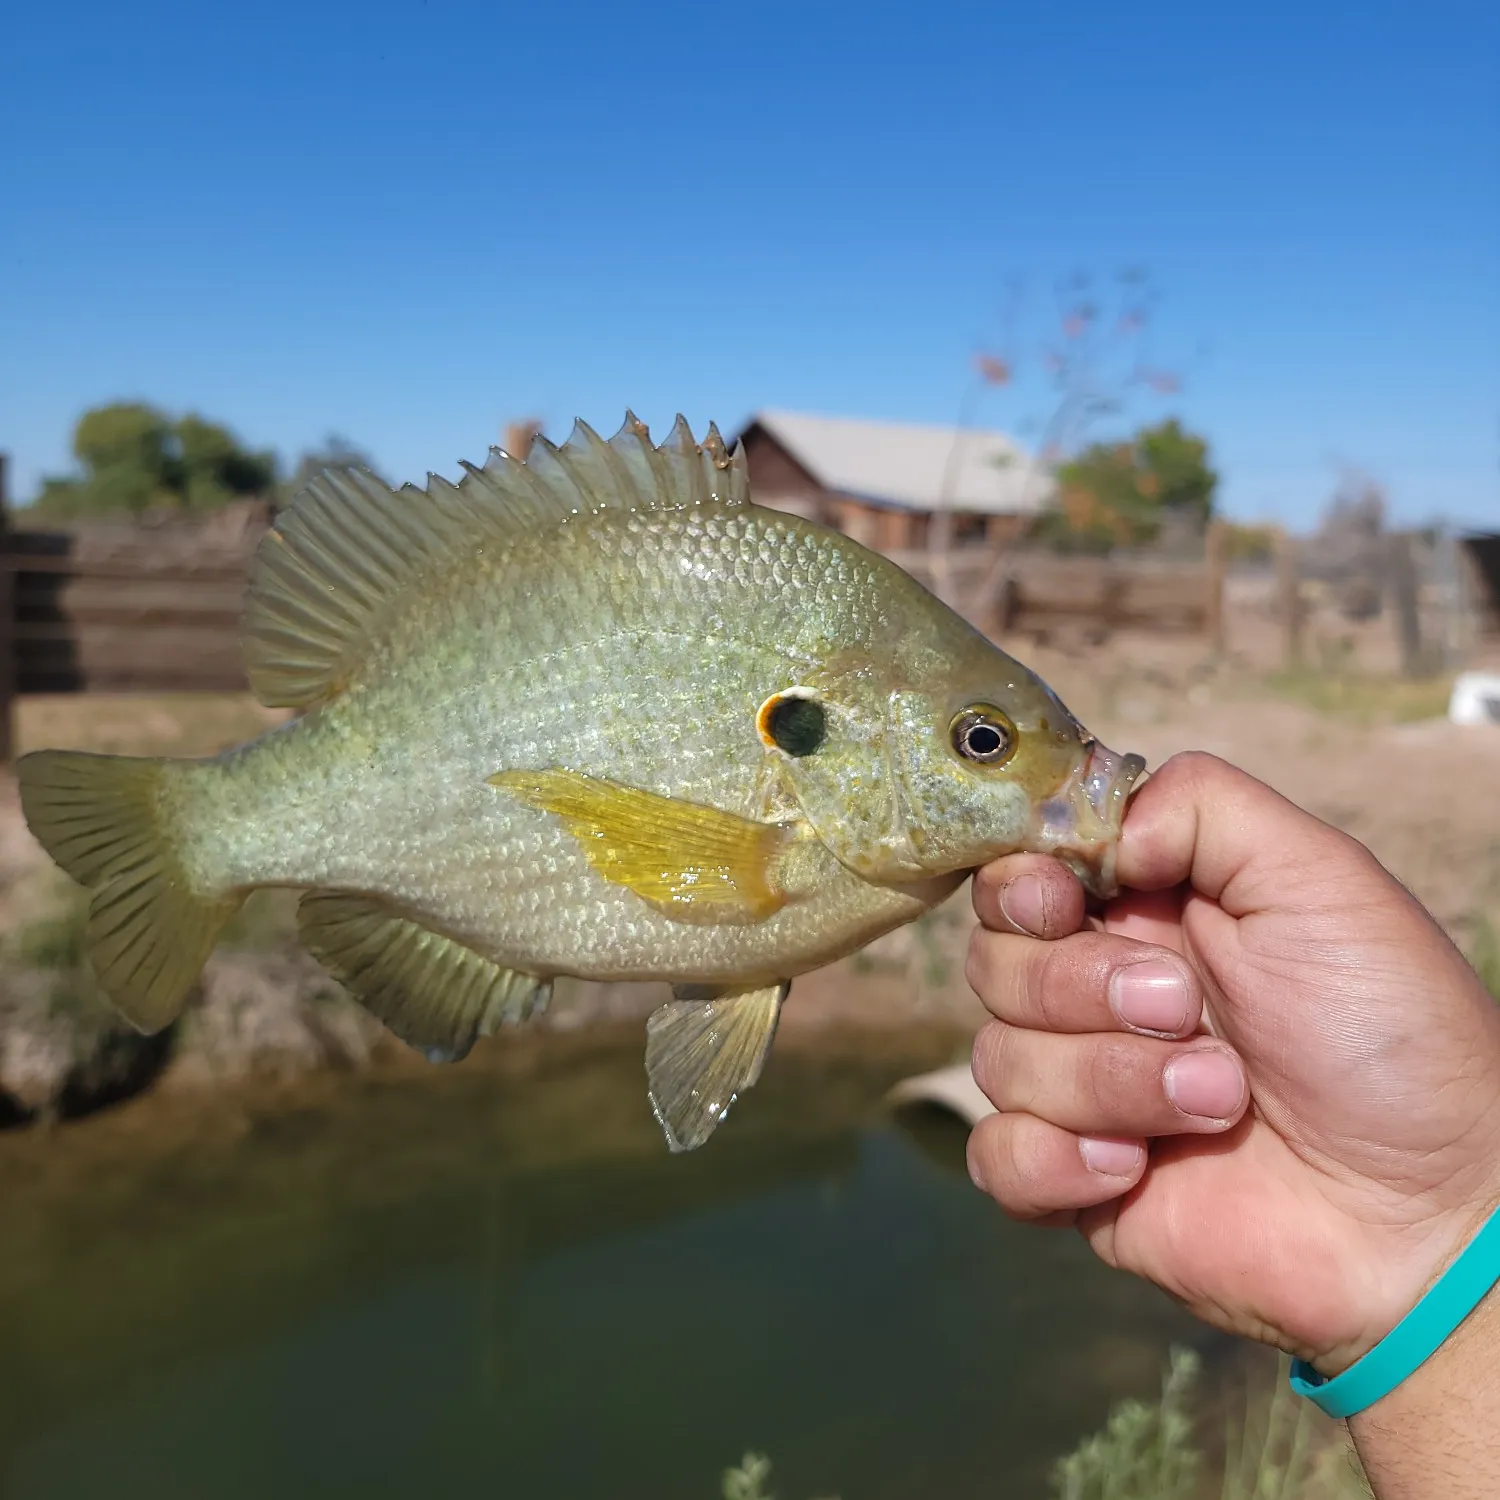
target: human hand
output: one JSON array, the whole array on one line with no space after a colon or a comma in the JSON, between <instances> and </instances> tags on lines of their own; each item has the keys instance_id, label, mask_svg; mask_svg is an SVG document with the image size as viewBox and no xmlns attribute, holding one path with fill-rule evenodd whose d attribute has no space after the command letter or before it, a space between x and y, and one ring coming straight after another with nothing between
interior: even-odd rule
<instances>
[{"instance_id":1,"label":"human hand","mask_svg":"<svg viewBox=\"0 0 1500 1500\"><path fill-rule=\"evenodd\" d=\"M1124 893L1086 926L1082 890L1058 862L1024 854L998 860L976 874L969 980L993 1016L974 1043L974 1078L1000 1111L975 1128L968 1149L972 1177L1014 1216L1079 1227L1101 1259L1151 1279L1209 1323L1296 1353L1330 1376L1355 1361L1401 1319L1500 1201L1500 1009L1440 927L1364 847L1218 759L1196 753L1169 760L1135 795L1125 821L1117 865Z\"/></svg>"}]
</instances>

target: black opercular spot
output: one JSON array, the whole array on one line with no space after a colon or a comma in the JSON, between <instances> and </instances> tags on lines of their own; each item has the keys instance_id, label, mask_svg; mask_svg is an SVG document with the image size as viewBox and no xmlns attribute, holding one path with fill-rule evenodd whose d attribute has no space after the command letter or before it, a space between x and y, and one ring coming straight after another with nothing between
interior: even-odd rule
<instances>
[{"instance_id":1,"label":"black opercular spot","mask_svg":"<svg viewBox=\"0 0 1500 1500\"><path fill-rule=\"evenodd\" d=\"M773 742L786 753L795 757L804 757L812 754L820 748L826 736L826 713L823 705L814 699L798 696L787 696L775 701L766 717L766 728Z\"/></svg>"}]
</instances>

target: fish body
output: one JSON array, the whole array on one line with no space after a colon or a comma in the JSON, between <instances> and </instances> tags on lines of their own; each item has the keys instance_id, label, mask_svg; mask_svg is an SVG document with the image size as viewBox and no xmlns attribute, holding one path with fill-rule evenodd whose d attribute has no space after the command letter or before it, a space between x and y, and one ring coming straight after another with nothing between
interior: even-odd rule
<instances>
[{"instance_id":1,"label":"fish body","mask_svg":"<svg viewBox=\"0 0 1500 1500\"><path fill-rule=\"evenodd\" d=\"M399 621L361 686L204 768L178 789L183 826L199 834L184 850L198 884L234 888L263 884L375 892L509 968L606 980L769 981L827 963L939 901L963 878L957 871L879 884L859 877L814 837L787 853L796 897L760 920L700 923L650 904L592 869L585 847L556 816L490 784L496 771L565 768L761 823L801 818L782 753L764 744L754 728L759 707L778 690L815 685L837 700L851 735L888 739L886 703L896 678L865 649L832 663L846 640L878 641L908 658L912 683L934 666L942 643L924 626L921 593L906 575L873 554L853 555L839 536L769 509L709 507L699 514L606 512L588 524L522 534L514 545L465 557ZM880 755L868 768L875 786L851 788L883 820L898 771Z\"/></svg>"},{"instance_id":2,"label":"fish body","mask_svg":"<svg viewBox=\"0 0 1500 1500\"><path fill-rule=\"evenodd\" d=\"M580 424L562 449L540 441L525 465L498 452L461 482L393 492L357 471L324 476L279 519L258 555L245 626L251 683L263 701L302 710L288 725L206 762L159 762L42 751L20 763L27 820L61 866L94 890L90 949L104 989L137 1025L154 1030L177 1014L226 916L256 887L302 888L301 934L313 952L396 1033L436 1057L460 1057L477 1038L544 1005L554 976L672 982L678 995L647 1027L653 1105L674 1148L699 1144L760 1071L790 978L845 955L941 901L984 860L1024 847L1058 853L1107 894L1121 808L1142 763L1098 747L1047 687L890 562L833 530L751 503L742 455L678 429L658 448L632 418L608 444Z\"/></svg>"}]
</instances>

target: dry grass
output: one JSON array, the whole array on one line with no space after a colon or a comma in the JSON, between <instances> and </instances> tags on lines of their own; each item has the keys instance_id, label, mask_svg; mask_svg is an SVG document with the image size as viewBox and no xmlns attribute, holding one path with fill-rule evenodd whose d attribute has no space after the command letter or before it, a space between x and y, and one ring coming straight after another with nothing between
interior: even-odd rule
<instances>
[{"instance_id":1,"label":"dry grass","mask_svg":"<svg viewBox=\"0 0 1500 1500\"><path fill-rule=\"evenodd\" d=\"M1452 690L1452 677L1444 676L1415 680L1398 677L1346 671L1333 673L1307 670L1269 673L1264 681L1272 693L1317 712L1362 727L1409 723L1444 717Z\"/></svg>"},{"instance_id":2,"label":"dry grass","mask_svg":"<svg viewBox=\"0 0 1500 1500\"><path fill-rule=\"evenodd\" d=\"M1281 1356L1272 1374L1251 1380L1241 1403L1228 1407L1223 1452L1211 1464L1204 1443L1207 1425L1197 1356L1182 1349L1173 1351L1158 1402L1124 1401L1114 1407L1105 1426L1056 1464L1052 1489L1059 1500L1369 1500L1370 1491L1343 1428L1293 1392L1287 1383L1289 1361Z\"/></svg>"},{"instance_id":3,"label":"dry grass","mask_svg":"<svg viewBox=\"0 0 1500 1500\"><path fill-rule=\"evenodd\" d=\"M42 748L66 748L113 754L208 756L250 739L287 720L286 711L263 708L250 694L147 694L29 695L16 700L14 731L18 755Z\"/></svg>"},{"instance_id":4,"label":"dry grass","mask_svg":"<svg viewBox=\"0 0 1500 1500\"><path fill-rule=\"evenodd\" d=\"M1201 1364L1192 1351L1173 1349L1157 1401L1126 1400L1114 1405L1104 1426L1055 1464L1051 1488L1056 1500L1371 1500L1371 1492L1343 1427L1294 1394L1287 1383L1288 1361L1282 1356L1269 1373L1262 1362L1239 1402L1229 1404L1222 1451L1203 1442L1212 1420L1200 1386ZM765 1454L749 1451L737 1467L724 1471L721 1492L725 1500L775 1500L769 1486L772 1464ZM997 1471L995 1493L1005 1493Z\"/></svg>"}]
</instances>

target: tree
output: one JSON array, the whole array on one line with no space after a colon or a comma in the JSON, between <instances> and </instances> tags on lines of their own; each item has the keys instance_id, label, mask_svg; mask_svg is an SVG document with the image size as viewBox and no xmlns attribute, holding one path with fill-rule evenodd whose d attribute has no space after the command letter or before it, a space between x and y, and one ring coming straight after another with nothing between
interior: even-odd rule
<instances>
[{"instance_id":1,"label":"tree","mask_svg":"<svg viewBox=\"0 0 1500 1500\"><path fill-rule=\"evenodd\" d=\"M269 494L275 484L277 465L273 453L252 453L242 448L229 429L191 413L176 423L177 460L183 504L190 509L212 509L244 496Z\"/></svg>"},{"instance_id":2,"label":"tree","mask_svg":"<svg viewBox=\"0 0 1500 1500\"><path fill-rule=\"evenodd\" d=\"M1022 282L1013 279L998 346L975 356L975 381L966 395L958 426L966 428L983 393L1015 388L1019 376L1039 380L1049 396L1050 415L1034 424L1040 431L1036 450L1019 477L1022 493L1045 485L1071 457L1077 461L1084 436L1100 418L1119 418L1136 395L1166 398L1182 391L1183 374L1160 364L1152 355L1153 325L1158 296L1147 271L1131 266L1117 272L1109 285L1083 270L1054 282L1047 331L1038 347L1019 333L1024 300ZM988 569L973 592L974 608L987 609L1004 583L1011 563L1006 550L997 548ZM947 531L929 528L929 547L935 591L953 603L946 557ZM1064 518L1048 513L1032 532L1067 545L1080 545ZM959 449L957 440L943 485L945 499ZM1086 545L1109 545L1096 535Z\"/></svg>"},{"instance_id":3,"label":"tree","mask_svg":"<svg viewBox=\"0 0 1500 1500\"><path fill-rule=\"evenodd\" d=\"M240 498L267 494L274 484L277 466L274 453L247 451L228 428L192 413L175 420L145 403L111 403L85 412L75 426L72 449L81 471L80 475L47 477L32 508L37 516L64 521L140 513L155 508L208 510Z\"/></svg>"},{"instance_id":4,"label":"tree","mask_svg":"<svg viewBox=\"0 0 1500 1500\"><path fill-rule=\"evenodd\" d=\"M1071 550L1106 551L1117 545L1138 545L1155 540L1169 518L1200 527L1211 517L1218 476L1209 463L1207 442L1185 430L1175 417L1139 431L1131 440L1092 444L1057 469L1058 501L1055 508L1040 518L1032 534L1039 539Z\"/></svg>"}]
</instances>

